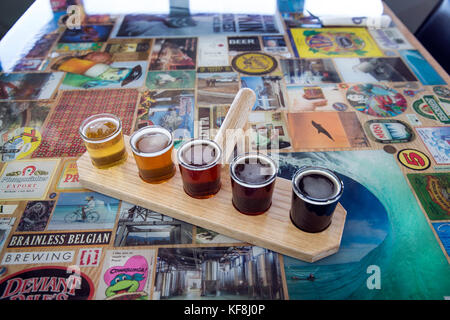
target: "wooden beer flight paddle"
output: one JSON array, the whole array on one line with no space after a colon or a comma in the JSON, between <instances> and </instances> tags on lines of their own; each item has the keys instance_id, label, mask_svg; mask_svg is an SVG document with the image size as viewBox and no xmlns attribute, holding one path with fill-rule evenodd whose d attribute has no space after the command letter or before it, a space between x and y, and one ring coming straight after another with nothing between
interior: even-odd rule
<instances>
[{"instance_id":1,"label":"wooden beer flight paddle","mask_svg":"<svg viewBox=\"0 0 450 320\"><path fill-rule=\"evenodd\" d=\"M289 214L292 192L291 181L277 177L271 208L263 214L258 216L248 216L237 211L232 204L232 194L230 178L227 171L222 171L222 186L220 191L214 196L208 199L196 199L189 196L184 192L181 177L178 170L173 178L161 184L149 184L140 179L135 161L129 143L129 136L124 136L128 157L127 161L120 165L106 169L98 169L94 167L87 152L79 158L77 162L80 181L84 188L90 189L124 201L129 202L154 211L225 235L229 237L262 247L308 262L314 262L338 251L346 218L346 210L338 203L331 225L325 231L318 233L307 233L300 230L292 224ZM251 89L245 88L238 92L216 137L215 141L222 147L224 159L228 160L234 148L225 146L227 129L241 129L245 127L250 110L254 104L256 98L254 93Z\"/></svg>"},{"instance_id":2,"label":"wooden beer flight paddle","mask_svg":"<svg viewBox=\"0 0 450 320\"><path fill-rule=\"evenodd\" d=\"M237 139L240 133L245 133L239 129L244 129L247 123L249 114L256 101L256 96L253 90L248 88L240 89L231 105L221 126L215 137L214 141L221 147L223 154L223 158L225 162L229 160L233 152L234 144L232 141L226 141L227 134L227 130L236 130ZM230 137L230 132L228 132Z\"/></svg>"}]
</instances>

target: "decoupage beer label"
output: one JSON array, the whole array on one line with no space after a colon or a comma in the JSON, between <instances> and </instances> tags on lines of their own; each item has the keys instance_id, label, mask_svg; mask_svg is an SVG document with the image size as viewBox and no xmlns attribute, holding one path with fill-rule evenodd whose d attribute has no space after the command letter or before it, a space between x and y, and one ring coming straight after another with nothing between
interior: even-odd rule
<instances>
[{"instance_id":1,"label":"decoupage beer label","mask_svg":"<svg viewBox=\"0 0 450 320\"><path fill-rule=\"evenodd\" d=\"M58 183L57 188L58 191L71 190L76 190L83 189L82 186L79 181L78 169L77 168L76 160L68 160L64 165L60 178Z\"/></svg>"},{"instance_id":2,"label":"decoupage beer label","mask_svg":"<svg viewBox=\"0 0 450 320\"><path fill-rule=\"evenodd\" d=\"M422 116L429 119L436 120L440 121L441 123L448 124L450 123L450 119L445 110L441 104L443 103L447 103L447 101L441 101L432 95L427 95L422 97L422 99L417 100L413 103L413 107L416 112Z\"/></svg>"},{"instance_id":3,"label":"decoupage beer label","mask_svg":"<svg viewBox=\"0 0 450 320\"><path fill-rule=\"evenodd\" d=\"M416 128L417 133L420 138L423 142L435 161L437 165L450 164L450 126L441 126L437 127L424 127Z\"/></svg>"},{"instance_id":4,"label":"decoupage beer label","mask_svg":"<svg viewBox=\"0 0 450 320\"><path fill-rule=\"evenodd\" d=\"M1 156L1 160L4 161L16 160L24 158L31 154L41 143L41 133L36 129L32 127L22 127L11 131L4 135L2 137L4 141L0 141L1 146L0 149Z\"/></svg>"},{"instance_id":5,"label":"decoupage beer label","mask_svg":"<svg viewBox=\"0 0 450 320\"><path fill-rule=\"evenodd\" d=\"M110 250L106 254L102 275L103 275L98 288L96 298L108 300L148 300L150 288L149 284L154 264L154 250Z\"/></svg>"},{"instance_id":6,"label":"decoupage beer label","mask_svg":"<svg viewBox=\"0 0 450 320\"><path fill-rule=\"evenodd\" d=\"M0 176L0 199L11 200L33 199L38 200L45 198L49 185L60 160L57 159L39 161L35 160L28 160L9 162L4 168Z\"/></svg>"},{"instance_id":7,"label":"decoupage beer label","mask_svg":"<svg viewBox=\"0 0 450 320\"><path fill-rule=\"evenodd\" d=\"M273 72L277 67L277 63L276 59L269 55L262 53L244 53L236 56L232 61L232 65L235 70L241 73L252 75L261 75Z\"/></svg>"},{"instance_id":8,"label":"decoupage beer label","mask_svg":"<svg viewBox=\"0 0 450 320\"><path fill-rule=\"evenodd\" d=\"M112 231L103 231L99 232L80 232L58 233L44 233L22 234L14 234L9 241L8 248L40 247L70 246L102 245L108 245L111 239Z\"/></svg>"},{"instance_id":9,"label":"decoupage beer label","mask_svg":"<svg viewBox=\"0 0 450 320\"><path fill-rule=\"evenodd\" d=\"M450 175L449 173L426 173L424 174L408 174L407 177L411 185L430 220L450 220L450 200L447 192Z\"/></svg>"},{"instance_id":10,"label":"decoupage beer label","mask_svg":"<svg viewBox=\"0 0 450 320\"><path fill-rule=\"evenodd\" d=\"M39 264L64 263L68 263L72 262L76 251L71 251L45 251L23 252L6 252L4 255L1 263L4 265L10 265L33 264Z\"/></svg>"},{"instance_id":11,"label":"decoupage beer label","mask_svg":"<svg viewBox=\"0 0 450 320\"><path fill-rule=\"evenodd\" d=\"M251 37L228 37L228 48L230 52L237 51L260 51L261 47L259 39L256 35Z\"/></svg>"},{"instance_id":12,"label":"decoupage beer label","mask_svg":"<svg viewBox=\"0 0 450 320\"><path fill-rule=\"evenodd\" d=\"M296 28L290 29L291 37L295 46L297 57L308 58L346 57L362 57L366 56L373 57L378 57L383 56L383 54L365 28Z\"/></svg>"},{"instance_id":13,"label":"decoupage beer label","mask_svg":"<svg viewBox=\"0 0 450 320\"><path fill-rule=\"evenodd\" d=\"M422 152L418 150L412 149L403 149L398 152L397 157L400 163L405 167L409 169L420 171L425 170L430 167L431 162L427 155Z\"/></svg>"},{"instance_id":14,"label":"decoupage beer label","mask_svg":"<svg viewBox=\"0 0 450 320\"><path fill-rule=\"evenodd\" d=\"M386 119L378 119L376 120L369 120L364 124L364 128L369 138L376 142L381 143L389 144L390 143L404 143L412 141L415 137L413 131L407 124L403 122L398 120Z\"/></svg>"},{"instance_id":15,"label":"decoupage beer label","mask_svg":"<svg viewBox=\"0 0 450 320\"><path fill-rule=\"evenodd\" d=\"M90 278L78 270L64 267L53 267L47 266L28 269L16 273L4 279L0 283L0 300L89 300L93 296L94 290L93 284Z\"/></svg>"}]
</instances>

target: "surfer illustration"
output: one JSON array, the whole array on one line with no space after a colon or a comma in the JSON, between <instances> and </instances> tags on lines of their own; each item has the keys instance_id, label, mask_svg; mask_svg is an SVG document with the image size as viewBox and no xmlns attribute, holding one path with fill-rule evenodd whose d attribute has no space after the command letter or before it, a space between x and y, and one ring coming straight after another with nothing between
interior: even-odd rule
<instances>
[{"instance_id":1,"label":"surfer illustration","mask_svg":"<svg viewBox=\"0 0 450 320\"><path fill-rule=\"evenodd\" d=\"M291 280L305 280L310 281L312 282L316 280L316 278L313 273L310 273L307 277L303 278L301 277L293 276L292 275Z\"/></svg>"}]
</instances>

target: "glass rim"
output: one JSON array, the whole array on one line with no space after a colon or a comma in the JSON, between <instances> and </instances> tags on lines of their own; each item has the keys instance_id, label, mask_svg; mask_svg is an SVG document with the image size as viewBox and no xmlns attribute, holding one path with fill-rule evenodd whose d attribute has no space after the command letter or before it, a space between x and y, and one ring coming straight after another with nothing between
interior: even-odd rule
<instances>
[{"instance_id":1,"label":"glass rim","mask_svg":"<svg viewBox=\"0 0 450 320\"><path fill-rule=\"evenodd\" d=\"M109 113L99 113L101 114L96 114L92 115L85 119L84 119L79 128L79 133L84 141L91 143L102 143L110 140L114 138L122 132L122 123L120 119L120 118L113 114ZM84 132L87 125L93 122L98 119L103 119L101 118L106 118L113 119L114 122L117 122L118 125L115 131L106 137L102 138L90 138L86 136Z\"/></svg>"},{"instance_id":2,"label":"glass rim","mask_svg":"<svg viewBox=\"0 0 450 320\"><path fill-rule=\"evenodd\" d=\"M317 166L302 166L297 170L292 179L292 184L293 190L298 197L304 201L316 205L327 205L335 202L339 200L342 195L344 190L344 186L342 181L333 171L323 167ZM321 174L326 176L331 179L334 185L335 185L337 190L334 192L332 196L325 199L311 197L301 192L298 185L298 180L302 177L308 172Z\"/></svg>"},{"instance_id":3,"label":"glass rim","mask_svg":"<svg viewBox=\"0 0 450 320\"><path fill-rule=\"evenodd\" d=\"M209 139L192 139L190 140L185 142L178 148L177 155L178 164L185 168L189 170L197 171L201 171L209 169L215 166L220 162L222 155L222 150L218 144L214 141ZM205 142L212 145L218 152L213 162L210 163L203 166L194 166L189 164L185 161L183 160L181 155L183 151L191 145L194 144L199 144L203 143Z\"/></svg>"},{"instance_id":4,"label":"glass rim","mask_svg":"<svg viewBox=\"0 0 450 320\"><path fill-rule=\"evenodd\" d=\"M143 157L152 158L164 154L171 149L174 143L173 135L170 131L163 127L155 125L150 125L141 128L135 131L130 137L129 143L134 154ZM159 132L164 134L169 137L169 144L163 149L159 151L153 152L143 152L138 150L135 145L135 141L133 141L137 139L137 136L147 130Z\"/></svg>"},{"instance_id":5,"label":"glass rim","mask_svg":"<svg viewBox=\"0 0 450 320\"><path fill-rule=\"evenodd\" d=\"M230 176L234 181L242 186L250 188L259 188L264 187L272 183L276 179L278 171L278 167L275 162L272 158L264 154L251 152L252 153L245 153L241 155L235 157L230 164ZM265 181L261 183L255 184L249 183L242 180L237 177L234 171L234 167L240 161L248 158L259 158L263 159L269 163L273 169L273 174Z\"/></svg>"}]
</instances>

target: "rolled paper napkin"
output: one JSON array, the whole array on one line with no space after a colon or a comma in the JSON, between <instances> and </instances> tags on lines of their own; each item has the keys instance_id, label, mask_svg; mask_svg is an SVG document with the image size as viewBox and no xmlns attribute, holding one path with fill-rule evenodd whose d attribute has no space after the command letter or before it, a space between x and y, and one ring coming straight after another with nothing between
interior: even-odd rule
<instances>
[{"instance_id":1,"label":"rolled paper napkin","mask_svg":"<svg viewBox=\"0 0 450 320\"><path fill-rule=\"evenodd\" d=\"M358 26L378 28L383 28L388 27L391 23L391 19L388 15L383 15L383 5L381 0L338 0L305 0L304 8L303 12L305 16L313 16L318 18L323 26Z\"/></svg>"},{"instance_id":2,"label":"rolled paper napkin","mask_svg":"<svg viewBox=\"0 0 450 320\"><path fill-rule=\"evenodd\" d=\"M363 17L343 17L329 16L325 16L317 17L320 19L322 26L358 26L372 28L385 28L389 27L392 21L390 17L386 15L383 15L375 17L373 16Z\"/></svg>"},{"instance_id":3,"label":"rolled paper napkin","mask_svg":"<svg viewBox=\"0 0 450 320\"><path fill-rule=\"evenodd\" d=\"M332 0L305 0L304 9L304 15L310 14L321 18L324 17L380 17L383 13L383 5L381 0L338 0L340 1Z\"/></svg>"}]
</instances>

